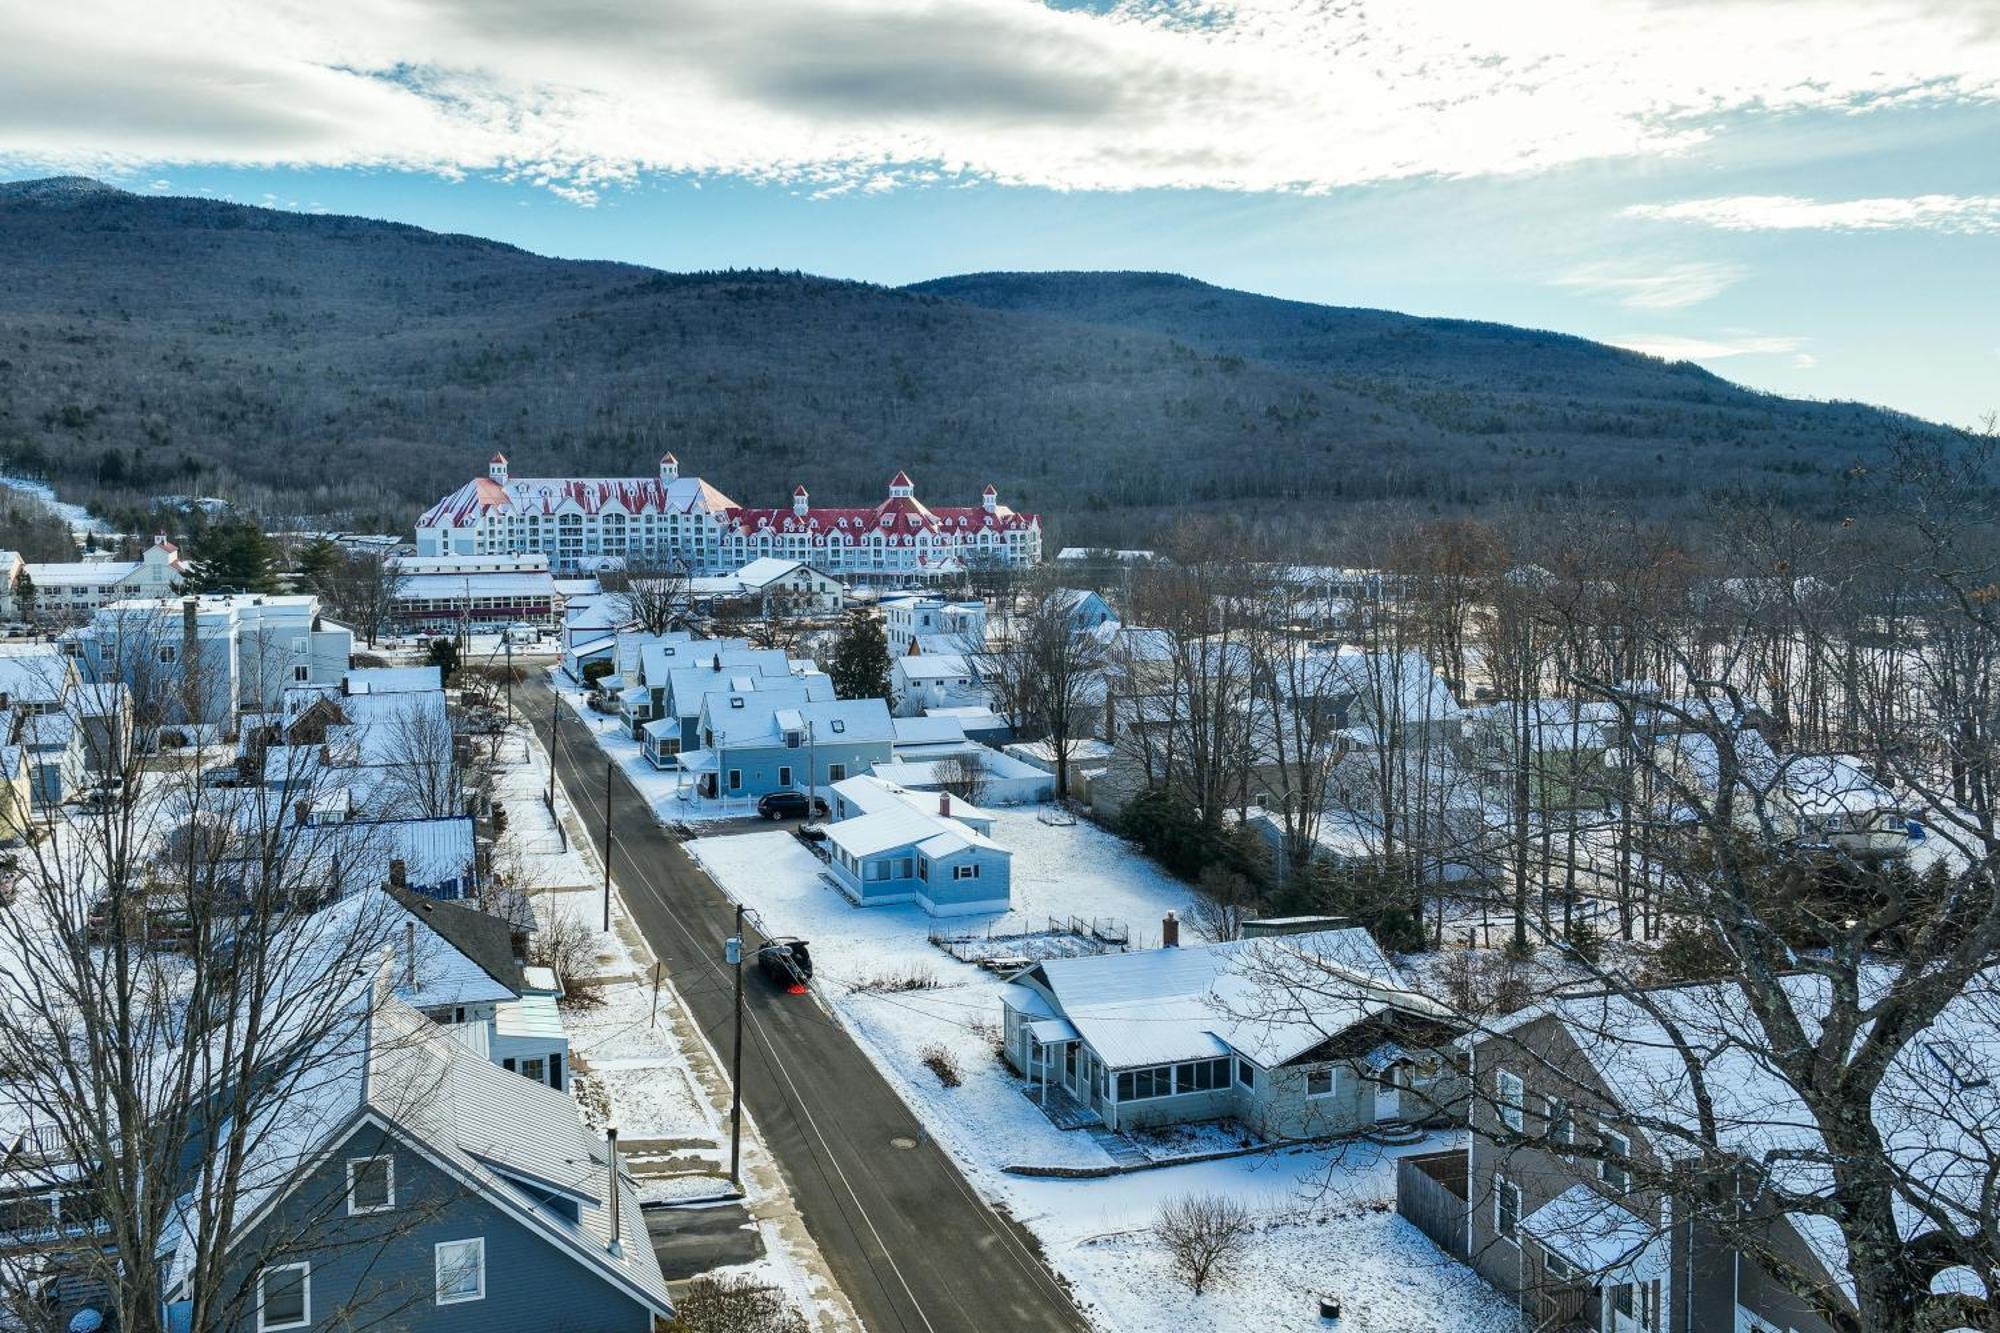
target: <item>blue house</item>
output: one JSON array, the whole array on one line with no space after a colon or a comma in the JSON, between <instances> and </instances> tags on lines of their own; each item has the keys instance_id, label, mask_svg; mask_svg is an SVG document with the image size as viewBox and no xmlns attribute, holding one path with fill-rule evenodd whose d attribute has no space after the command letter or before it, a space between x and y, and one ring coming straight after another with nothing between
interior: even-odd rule
<instances>
[{"instance_id":1,"label":"blue house","mask_svg":"<svg viewBox=\"0 0 2000 1333\"><path fill-rule=\"evenodd\" d=\"M915 902L934 916L1008 911L1011 906L1011 851L992 840L993 815L942 793L916 793L870 775L835 784L827 836L830 872L837 885L860 906Z\"/></svg>"},{"instance_id":2,"label":"blue house","mask_svg":"<svg viewBox=\"0 0 2000 1333\"><path fill-rule=\"evenodd\" d=\"M791 698L798 701L825 702L835 698L830 678L809 663L793 664L776 650L747 650L733 654L720 653L672 670L667 676L651 719L638 729L644 755L658 769L678 768L682 752L701 748L701 713L709 694L757 691L782 693L791 690Z\"/></svg>"},{"instance_id":3,"label":"blue house","mask_svg":"<svg viewBox=\"0 0 2000 1333\"><path fill-rule=\"evenodd\" d=\"M699 797L750 800L781 790L818 790L863 773L892 756L895 734L886 702L880 699L810 701L779 690L730 690L707 694L699 722L701 748L681 754L681 769Z\"/></svg>"},{"instance_id":4,"label":"blue house","mask_svg":"<svg viewBox=\"0 0 2000 1333\"><path fill-rule=\"evenodd\" d=\"M448 1333L561 1328L569 1333L646 1333L673 1309L633 1186L610 1140L586 1130L568 1096L483 1060L394 996L379 992L350 1028L335 1036L299 1089L245 1128L247 1159L225 1297L242 1313L226 1326L246 1333L375 1326ZM163 1288L171 1327L189 1320L193 1275L184 1270L185 1248L164 1258Z\"/></svg>"}]
</instances>

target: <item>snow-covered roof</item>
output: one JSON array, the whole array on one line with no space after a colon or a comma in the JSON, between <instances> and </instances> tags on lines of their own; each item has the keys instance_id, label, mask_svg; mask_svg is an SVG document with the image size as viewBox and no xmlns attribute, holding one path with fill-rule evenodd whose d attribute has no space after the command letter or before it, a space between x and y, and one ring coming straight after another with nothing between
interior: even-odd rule
<instances>
[{"instance_id":1,"label":"snow-covered roof","mask_svg":"<svg viewBox=\"0 0 2000 1333\"><path fill-rule=\"evenodd\" d=\"M495 1012L495 1030L498 1037L550 1041L563 1040L565 1035L554 993L526 993L499 1004Z\"/></svg>"},{"instance_id":2,"label":"snow-covered roof","mask_svg":"<svg viewBox=\"0 0 2000 1333\"><path fill-rule=\"evenodd\" d=\"M348 691L353 694L386 694L443 690L444 686L441 668L428 666L358 668L349 670L344 677Z\"/></svg>"},{"instance_id":3,"label":"snow-covered roof","mask_svg":"<svg viewBox=\"0 0 2000 1333\"><path fill-rule=\"evenodd\" d=\"M1008 856L1007 850L963 821L897 800L873 811L826 826L828 841L854 857L865 857L904 847L919 847L928 857L943 857L973 846Z\"/></svg>"},{"instance_id":4,"label":"snow-covered roof","mask_svg":"<svg viewBox=\"0 0 2000 1333\"><path fill-rule=\"evenodd\" d=\"M896 747L928 745L944 745L964 742L966 738L963 723L958 717L926 717L892 719Z\"/></svg>"},{"instance_id":5,"label":"snow-covered roof","mask_svg":"<svg viewBox=\"0 0 2000 1333\"><path fill-rule=\"evenodd\" d=\"M1869 814L1898 808L1895 794L1869 776L1859 760L1847 755L1790 754L1780 758L1760 731L1737 728L1722 735L1728 751L1719 750L1717 736L1701 732L1684 733L1662 742L1662 754L1699 794L1713 799L1721 783L1725 757L1732 760L1737 791L1760 799L1781 795L1792 809L1804 817Z\"/></svg>"},{"instance_id":6,"label":"snow-covered roof","mask_svg":"<svg viewBox=\"0 0 2000 1333\"><path fill-rule=\"evenodd\" d=\"M429 914L411 910L382 888L370 887L348 894L323 911L330 919L312 928L317 938L345 940L367 937L367 931L351 923L362 920L381 923L379 934L392 960L387 977L399 999L421 1009L512 1001L519 992L435 927ZM442 903L439 910L473 911ZM503 933L506 923L493 919Z\"/></svg>"},{"instance_id":7,"label":"snow-covered roof","mask_svg":"<svg viewBox=\"0 0 2000 1333\"><path fill-rule=\"evenodd\" d=\"M0 692L13 700L37 703L53 703L60 700L73 671L71 662L52 645L21 646L30 650L0 654Z\"/></svg>"},{"instance_id":8,"label":"snow-covered roof","mask_svg":"<svg viewBox=\"0 0 2000 1333\"><path fill-rule=\"evenodd\" d=\"M433 1163L486 1204L664 1318L672 1313L671 1298L650 1244L637 1189L620 1186L617 1229L627 1242L613 1250L607 1145L581 1123L574 1100L562 1092L502 1068L465 1046L391 994L368 1000L366 980L347 983L362 993L352 1006L355 1019L324 1035L309 1054L291 1095L272 1101L260 1117L241 1128L246 1152L237 1216L240 1238L323 1157L364 1124L377 1123L425 1152ZM184 1240L170 1258L163 1276L170 1298L180 1296L193 1247ZM577 1217L536 1204L523 1187L557 1194L575 1205ZM200 1226L198 1217L182 1214L182 1227Z\"/></svg>"},{"instance_id":9,"label":"snow-covered roof","mask_svg":"<svg viewBox=\"0 0 2000 1333\"><path fill-rule=\"evenodd\" d=\"M921 681L962 678L976 681L978 677L965 656L958 654L934 654L924 653L916 656L904 655L894 659L894 672L911 681Z\"/></svg>"},{"instance_id":10,"label":"snow-covered roof","mask_svg":"<svg viewBox=\"0 0 2000 1333\"><path fill-rule=\"evenodd\" d=\"M1579 1182L1521 1220L1519 1228L1586 1274L1615 1283L1650 1280L1662 1274L1666 1258L1662 1248L1655 1245L1660 1229L1588 1185Z\"/></svg>"},{"instance_id":11,"label":"snow-covered roof","mask_svg":"<svg viewBox=\"0 0 2000 1333\"><path fill-rule=\"evenodd\" d=\"M1281 1064L1361 1022L1397 1008L1442 1017L1441 1007L1406 989L1392 965L1365 929L1349 928L1233 942L1045 960L1016 977L1041 981L1053 995L1056 1006L1107 1066L1124 1068L1240 1053L1266 1068Z\"/></svg>"},{"instance_id":12,"label":"snow-covered roof","mask_svg":"<svg viewBox=\"0 0 2000 1333\"><path fill-rule=\"evenodd\" d=\"M464 574L426 574L406 576L398 581L394 598L400 602L422 601L455 602L472 598L553 599L555 595L553 579L548 573L476 572Z\"/></svg>"},{"instance_id":13,"label":"snow-covered roof","mask_svg":"<svg viewBox=\"0 0 2000 1333\"><path fill-rule=\"evenodd\" d=\"M704 702L702 715L715 736L714 745L783 745L786 729L809 729L819 744L893 744L894 731L886 703L882 699L815 700L804 697L811 682L801 681L794 690L766 684L748 692L734 690L709 694ZM781 726L777 715L786 709L796 714L796 719L787 719L789 726Z\"/></svg>"}]
</instances>

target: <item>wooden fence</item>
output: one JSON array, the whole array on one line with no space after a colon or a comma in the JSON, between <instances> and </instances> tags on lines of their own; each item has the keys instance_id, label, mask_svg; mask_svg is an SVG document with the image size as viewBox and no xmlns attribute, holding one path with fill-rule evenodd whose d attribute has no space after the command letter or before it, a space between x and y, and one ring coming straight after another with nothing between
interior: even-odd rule
<instances>
[{"instance_id":1,"label":"wooden fence","mask_svg":"<svg viewBox=\"0 0 2000 1333\"><path fill-rule=\"evenodd\" d=\"M1443 1250L1462 1262L1468 1259L1467 1233L1467 1154L1461 1150L1402 1156L1396 1164L1396 1210Z\"/></svg>"}]
</instances>

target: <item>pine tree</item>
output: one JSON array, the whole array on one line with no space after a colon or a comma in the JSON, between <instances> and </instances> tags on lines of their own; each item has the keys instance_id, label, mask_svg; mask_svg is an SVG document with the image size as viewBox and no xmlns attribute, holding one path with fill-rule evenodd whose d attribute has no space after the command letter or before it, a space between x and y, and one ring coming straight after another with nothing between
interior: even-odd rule
<instances>
[{"instance_id":1,"label":"pine tree","mask_svg":"<svg viewBox=\"0 0 2000 1333\"><path fill-rule=\"evenodd\" d=\"M843 699L888 698L890 658L885 634L880 623L869 610L858 608L849 612L834 651L829 673L836 695Z\"/></svg>"},{"instance_id":2,"label":"pine tree","mask_svg":"<svg viewBox=\"0 0 2000 1333\"><path fill-rule=\"evenodd\" d=\"M194 542L194 590L201 592L276 592L279 586L273 571L274 554L271 542L260 526L246 519L231 519L213 525L201 532Z\"/></svg>"},{"instance_id":3,"label":"pine tree","mask_svg":"<svg viewBox=\"0 0 2000 1333\"><path fill-rule=\"evenodd\" d=\"M20 569L14 585L15 618L20 621L34 623L39 593L31 575L24 566Z\"/></svg>"},{"instance_id":4,"label":"pine tree","mask_svg":"<svg viewBox=\"0 0 2000 1333\"><path fill-rule=\"evenodd\" d=\"M460 666L460 654L457 642L448 638L437 638L430 640L427 652L427 664L440 668L441 681L447 685Z\"/></svg>"}]
</instances>

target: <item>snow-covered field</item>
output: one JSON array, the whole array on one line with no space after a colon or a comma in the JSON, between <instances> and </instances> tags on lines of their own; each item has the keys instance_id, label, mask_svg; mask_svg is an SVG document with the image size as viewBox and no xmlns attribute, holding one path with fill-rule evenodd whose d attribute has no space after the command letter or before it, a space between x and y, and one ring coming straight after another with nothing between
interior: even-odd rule
<instances>
[{"instance_id":1,"label":"snow-covered field","mask_svg":"<svg viewBox=\"0 0 2000 1333\"><path fill-rule=\"evenodd\" d=\"M1203 1327L1251 1330L1323 1329L1315 1304L1320 1290L1340 1295L1347 1306L1341 1329L1394 1333L1501 1333L1519 1325L1507 1303L1393 1214L1394 1168L1392 1152L1366 1144L1266 1153L1093 1180L1053 1180L1009 1174L1006 1166L1103 1167L1113 1160L1088 1131L1060 1131L1030 1102L996 1053L1000 980L928 943L932 919L913 905L858 909L819 878L821 863L792 836L777 832L698 838L687 847L728 892L753 908L770 933L800 935L812 943L819 992L900 1091L928 1133L953 1155L975 1187L1032 1229L1102 1329L1136 1333ZM994 837L1014 851L1015 911L1001 916L952 919L950 929L1004 932L1042 927L1051 914L1128 920L1136 947L1156 943L1160 916L1186 906L1189 890L1111 835L1093 826L1050 827L1028 810L1002 810ZM1172 1280L1148 1229L1166 1198L1205 1192L1225 1193L1256 1210L1261 1228L1251 1260L1197 1300ZM947 1089L923 1059L935 1046L945 1049L963 1081ZM937 985L912 990L876 990L876 982L927 974ZM1230 1147L1227 1134L1209 1130L1181 1150ZM1435 1138L1406 1151L1433 1151L1450 1141Z\"/></svg>"}]
</instances>

